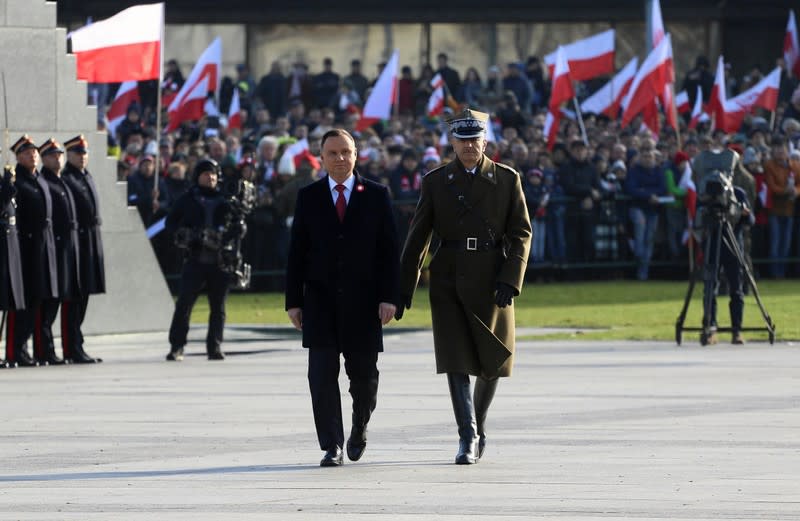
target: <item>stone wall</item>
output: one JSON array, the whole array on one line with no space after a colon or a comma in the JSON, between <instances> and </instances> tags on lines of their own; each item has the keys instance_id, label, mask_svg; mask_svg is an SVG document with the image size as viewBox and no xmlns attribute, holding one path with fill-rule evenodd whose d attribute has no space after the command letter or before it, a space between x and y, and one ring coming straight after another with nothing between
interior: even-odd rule
<instances>
[{"instance_id":1,"label":"stone wall","mask_svg":"<svg viewBox=\"0 0 800 521\"><path fill-rule=\"evenodd\" d=\"M76 80L75 57L66 53L66 29L56 28L56 3L39 0L0 0L0 66L5 75L9 133L11 144L24 133L29 133L38 145L52 136L62 142L78 134L84 134L89 141L90 153L89 168L95 178L100 198L108 293L91 298L84 328L85 333L114 333L167 330L174 305L136 210L127 208L125 185L116 182L116 161L105 156L107 135L96 131L97 108L86 104L86 82ZM5 122L4 107L0 102L0 126Z\"/></svg>"}]
</instances>

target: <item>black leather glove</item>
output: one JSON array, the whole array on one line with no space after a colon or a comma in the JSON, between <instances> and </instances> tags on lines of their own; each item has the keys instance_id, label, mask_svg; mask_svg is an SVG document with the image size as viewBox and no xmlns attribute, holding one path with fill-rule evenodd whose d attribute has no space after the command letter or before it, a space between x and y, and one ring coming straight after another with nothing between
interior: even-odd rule
<instances>
[{"instance_id":1,"label":"black leather glove","mask_svg":"<svg viewBox=\"0 0 800 521\"><path fill-rule=\"evenodd\" d=\"M397 321L401 320L404 314L405 309L410 307L410 297L403 295L401 295L399 300L396 306L396 311L394 317Z\"/></svg>"},{"instance_id":2,"label":"black leather glove","mask_svg":"<svg viewBox=\"0 0 800 521\"><path fill-rule=\"evenodd\" d=\"M11 182L14 175L14 173L11 167L12 166L6 165L4 168L3 180L7 183Z\"/></svg>"},{"instance_id":3,"label":"black leather glove","mask_svg":"<svg viewBox=\"0 0 800 521\"><path fill-rule=\"evenodd\" d=\"M501 308L511 305L512 301L515 291L511 286L505 283L501 282L497 282L496 287L495 300L498 307Z\"/></svg>"}]
</instances>

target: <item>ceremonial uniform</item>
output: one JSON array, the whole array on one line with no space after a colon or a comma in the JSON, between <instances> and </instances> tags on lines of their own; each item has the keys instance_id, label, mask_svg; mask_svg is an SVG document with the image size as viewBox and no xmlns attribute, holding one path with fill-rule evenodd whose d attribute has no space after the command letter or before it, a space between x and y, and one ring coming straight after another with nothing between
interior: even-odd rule
<instances>
[{"instance_id":1,"label":"ceremonial uniform","mask_svg":"<svg viewBox=\"0 0 800 521\"><path fill-rule=\"evenodd\" d=\"M61 306L62 334L67 336L61 340L66 349L64 353L65 358L77 363L91 363L102 362L102 359L89 356L84 350L84 339L81 329L86 313L90 295L105 293L104 253L101 232L101 221L98 194L92 175L85 167L88 157L88 143L82 134L63 143L67 153L67 163L62 173L62 179L68 188L74 200L78 235L78 251L80 290L76 298L63 301Z\"/></svg>"},{"instance_id":2,"label":"ceremonial uniform","mask_svg":"<svg viewBox=\"0 0 800 521\"><path fill-rule=\"evenodd\" d=\"M37 361L30 357L26 349L28 338L35 334L34 345L39 340L41 317L41 304L44 299L57 297L57 276L54 239L52 227L52 203L48 186L36 169L37 148L26 134L12 148L17 156L16 179L17 222L18 226L25 294L25 309L9 313L8 319L6 359L8 363L16 363L21 366L37 365ZM38 359L43 363L45 359Z\"/></svg>"},{"instance_id":3,"label":"ceremonial uniform","mask_svg":"<svg viewBox=\"0 0 800 521\"><path fill-rule=\"evenodd\" d=\"M60 175L59 162L56 158L54 165L50 168L45 164L41 169L41 176L48 186L52 202L53 230L55 244L56 264L58 279L58 298L48 298L43 301L40 314L41 334L34 337L34 352L37 359L45 359L50 365L64 363L56 356L52 329L52 325L62 301L75 299L80 296L78 235L75 203L71 193ZM50 139L38 148L43 162L64 153L57 141ZM62 330L62 347L65 357L69 357L68 349L63 341L68 338L69 332ZM62 325L66 326L66 321L62 321Z\"/></svg>"},{"instance_id":4,"label":"ceremonial uniform","mask_svg":"<svg viewBox=\"0 0 800 521\"><path fill-rule=\"evenodd\" d=\"M24 287L16 218L16 203L14 198L16 191L12 178L14 173L10 168L6 168L3 177L0 181L0 309L5 313L24 307L25 300L24 295ZM6 363L4 359L0 359L0 367L4 367Z\"/></svg>"},{"instance_id":5,"label":"ceremonial uniform","mask_svg":"<svg viewBox=\"0 0 800 521\"><path fill-rule=\"evenodd\" d=\"M520 177L513 169L492 161L483 154L485 126L489 115L467 109L449 121L451 135L458 159L431 171L423 178L420 199L411 223L401 260L400 292L403 306L409 307L434 231L442 241L430 264L430 295L437 373L447 373L454 411L459 429L460 445L456 463L474 463L477 459L475 443L480 435L480 452L485 444L483 423L499 377L512 375L515 327L512 297L520 293L526 268L532 233ZM468 374L477 376L473 406ZM464 160L471 162L471 173L464 168Z\"/></svg>"}]
</instances>

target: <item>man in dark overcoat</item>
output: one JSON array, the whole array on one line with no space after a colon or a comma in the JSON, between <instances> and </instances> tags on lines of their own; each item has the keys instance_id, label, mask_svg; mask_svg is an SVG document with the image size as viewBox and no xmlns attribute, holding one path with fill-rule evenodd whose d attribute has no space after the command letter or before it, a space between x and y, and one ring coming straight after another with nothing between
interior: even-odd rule
<instances>
[{"instance_id":1,"label":"man in dark overcoat","mask_svg":"<svg viewBox=\"0 0 800 521\"><path fill-rule=\"evenodd\" d=\"M57 297L57 279L55 248L52 226L52 202L47 184L37 170L38 150L29 135L23 135L12 147L17 159L15 184L17 192L16 196L17 208L16 216L18 226L25 294L25 309L9 312L8 318L6 359L9 364L15 363L20 366L35 366L47 360L32 358L27 351L27 339L38 334L37 328L40 318L41 304L45 299Z\"/></svg>"},{"instance_id":2,"label":"man in dark overcoat","mask_svg":"<svg viewBox=\"0 0 800 521\"><path fill-rule=\"evenodd\" d=\"M420 199L413 217L401 259L400 299L396 319L401 319L405 306L409 308L434 231L442 241L430 264L430 297L437 373L446 373L459 435L459 450L456 457L456 464L474 464L481 456L486 443L485 420L500 377L510 376L512 371L515 334L513 299L521 290L531 244L532 232L519 173L508 167L492 161L484 154L487 114L467 109L448 120L450 137L457 159L428 173L423 177ZM469 375L477 376L473 397Z\"/></svg>"},{"instance_id":3,"label":"man in dark overcoat","mask_svg":"<svg viewBox=\"0 0 800 521\"><path fill-rule=\"evenodd\" d=\"M382 327L390 321L396 310L399 245L388 190L383 186L365 179L353 170L357 157L354 138L345 130L333 129L322 136L322 166L329 175L299 190L292 228L287 271L286 308L292 324L303 333L302 346L309 348L308 375L316 430L320 447L325 453L320 466L341 466L344 435L338 379L341 353L344 358L353 401L352 428L346 447L349 460L359 460L367 445L367 424L376 405L379 374L377 367L378 353L383 350Z\"/></svg>"},{"instance_id":4,"label":"man in dark overcoat","mask_svg":"<svg viewBox=\"0 0 800 521\"><path fill-rule=\"evenodd\" d=\"M62 342L68 349L63 355L75 363L102 363L102 359L89 356L84 349L84 340L81 327L85 317L90 295L105 293L105 278L103 245L101 234L101 222L98 194L93 178L87 169L88 161L88 143L83 135L79 135L64 143L67 156L67 163L61 177L70 190L75 203L78 229L80 294L77 298L62 302L61 310L62 318Z\"/></svg>"},{"instance_id":5,"label":"man in dark overcoat","mask_svg":"<svg viewBox=\"0 0 800 521\"><path fill-rule=\"evenodd\" d=\"M0 181L0 309L4 313L23 308L25 303L23 278L18 235L16 223L16 204L15 199L16 189L14 185L14 171L10 166L6 166L3 173L3 177ZM6 367L7 363L4 358L0 358L0 367Z\"/></svg>"},{"instance_id":6,"label":"man in dark overcoat","mask_svg":"<svg viewBox=\"0 0 800 521\"><path fill-rule=\"evenodd\" d=\"M34 336L34 355L39 360L44 360L51 365L64 364L63 360L56 355L52 327L60 305L63 300L74 299L79 296L80 287L78 266L79 260L77 222L74 198L61 177L64 153L60 143L51 138L39 147L39 153L42 161L41 176L48 186L52 202L53 230L55 245L58 280L58 297L43 299L39 321L39 334ZM67 349L62 342L62 348L66 357ZM66 338L62 335L62 341Z\"/></svg>"}]
</instances>

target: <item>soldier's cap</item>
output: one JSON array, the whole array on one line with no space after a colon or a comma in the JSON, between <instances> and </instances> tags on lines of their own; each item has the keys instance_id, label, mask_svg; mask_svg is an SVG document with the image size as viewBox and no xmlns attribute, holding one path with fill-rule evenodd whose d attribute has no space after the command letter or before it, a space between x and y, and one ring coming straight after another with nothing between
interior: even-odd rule
<instances>
[{"instance_id":1,"label":"soldier's cap","mask_svg":"<svg viewBox=\"0 0 800 521\"><path fill-rule=\"evenodd\" d=\"M18 154L24 151L32 148L35 149L37 148L35 144L31 138L28 134L25 134L17 140L11 147L11 151L15 154Z\"/></svg>"},{"instance_id":2,"label":"soldier's cap","mask_svg":"<svg viewBox=\"0 0 800 521\"><path fill-rule=\"evenodd\" d=\"M485 133L489 119L489 114L477 111L468 108L458 113L453 115L446 120L451 135L456 138L463 139L470 139L482 136Z\"/></svg>"},{"instance_id":3,"label":"soldier's cap","mask_svg":"<svg viewBox=\"0 0 800 521\"><path fill-rule=\"evenodd\" d=\"M59 142L52 138L50 138L37 148L41 157L49 154L60 153L65 153Z\"/></svg>"},{"instance_id":4,"label":"soldier's cap","mask_svg":"<svg viewBox=\"0 0 800 521\"><path fill-rule=\"evenodd\" d=\"M64 147L67 152L75 152L81 154L87 153L88 147L88 142L84 136L81 134L70 139L64 143Z\"/></svg>"}]
</instances>

